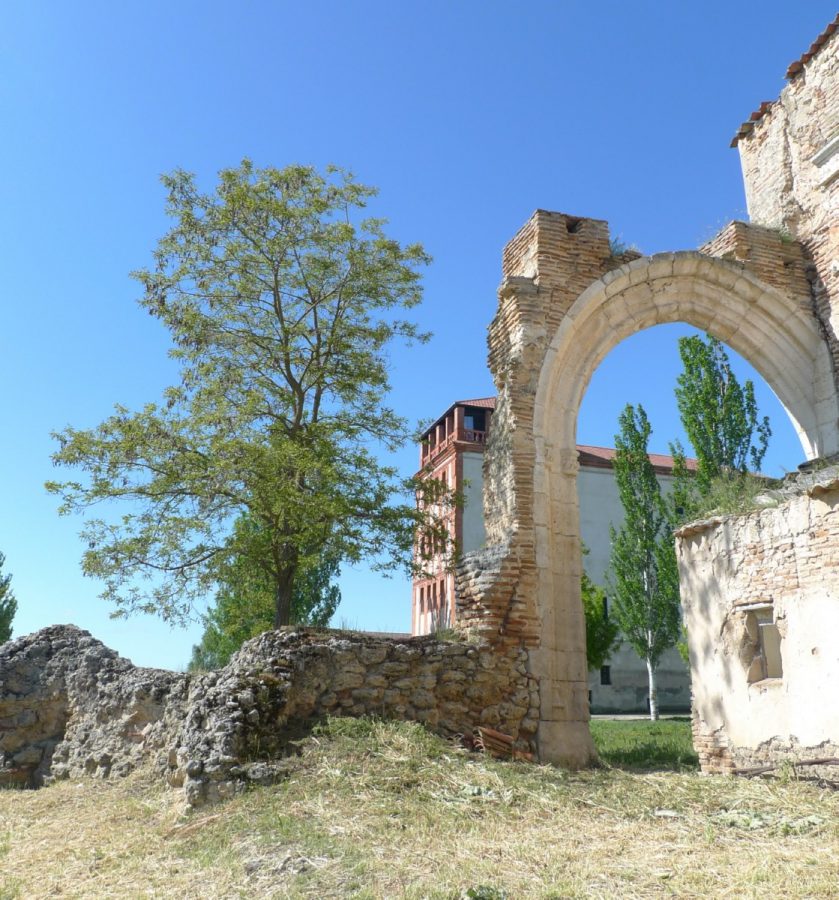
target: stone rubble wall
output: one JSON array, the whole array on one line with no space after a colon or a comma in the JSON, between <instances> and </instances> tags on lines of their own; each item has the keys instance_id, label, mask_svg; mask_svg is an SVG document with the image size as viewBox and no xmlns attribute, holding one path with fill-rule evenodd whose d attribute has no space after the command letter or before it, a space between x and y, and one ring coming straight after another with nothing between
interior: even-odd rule
<instances>
[{"instance_id":1,"label":"stone rubble wall","mask_svg":"<svg viewBox=\"0 0 839 900\"><path fill-rule=\"evenodd\" d=\"M839 755L839 706L832 701L839 691L839 579L839 468L833 467L790 478L784 488L765 497L767 507L741 516L720 516L685 526L677 534L677 553L692 676L694 742L704 772L730 772L736 768ZM746 623L750 610L769 607L780 637L782 677L749 681L749 673L758 649Z\"/></svg>"},{"instance_id":2,"label":"stone rubble wall","mask_svg":"<svg viewBox=\"0 0 839 900\"><path fill-rule=\"evenodd\" d=\"M250 782L268 783L280 776L291 741L306 733L314 722L329 715L370 716L419 721L438 733L470 735L481 724L513 736L516 748L531 752L538 723L538 687L528 674L526 651L499 654L480 644L443 642L431 637L395 641L356 634L290 630L267 633L246 643L223 670L199 675L138 668L75 626L54 626L0 646L0 783L35 787L57 778L122 776L149 761L175 786L182 787L189 807L231 796Z\"/></svg>"}]
</instances>

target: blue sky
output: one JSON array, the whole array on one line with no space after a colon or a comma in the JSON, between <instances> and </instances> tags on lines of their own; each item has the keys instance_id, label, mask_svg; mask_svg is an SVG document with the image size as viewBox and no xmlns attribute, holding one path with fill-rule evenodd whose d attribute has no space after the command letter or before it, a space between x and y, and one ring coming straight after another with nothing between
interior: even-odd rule
<instances>
[{"instance_id":1,"label":"blue sky","mask_svg":"<svg viewBox=\"0 0 839 900\"><path fill-rule=\"evenodd\" d=\"M646 252L695 248L732 218L746 218L738 156L728 145L738 125L760 102L778 96L787 64L800 55L836 13L831 2L589 2L261 2L19 2L0 7L0 259L0 376L4 398L0 450L0 542L19 602L16 635L56 622L74 621L140 664L183 667L201 628L174 631L151 617L112 622L96 583L80 577L79 520L59 518L42 482L52 477L50 430L96 425L117 402L133 407L154 399L174 377L165 331L135 304L139 289L127 273L149 263L152 249L166 228L159 174L179 166L195 172L207 187L218 170L250 155L258 165L338 163L382 191L374 206L400 241L421 241L433 256L418 317L436 336L429 345L392 355L393 403L412 421L437 415L455 399L494 393L486 365L485 330L494 312L502 247L537 207L610 220L612 234ZM681 435L671 391L679 368L675 342L681 325L645 331L620 345L596 372L579 417L578 439L586 443L611 445L618 413L626 402L643 402L653 425L652 450ZM339 619L353 626L397 631L410 627L408 582L346 571ZM803 459L792 428L768 388L758 382L759 401L776 431L765 470L777 474ZM407 473L416 468L416 448L408 446L394 461Z\"/></svg>"}]
</instances>

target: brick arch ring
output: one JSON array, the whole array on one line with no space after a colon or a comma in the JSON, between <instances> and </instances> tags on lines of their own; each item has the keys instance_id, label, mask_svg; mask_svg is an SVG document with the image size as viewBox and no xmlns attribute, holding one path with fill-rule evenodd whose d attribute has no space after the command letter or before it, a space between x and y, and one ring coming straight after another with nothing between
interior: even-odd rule
<instances>
[{"instance_id":1,"label":"brick arch ring","mask_svg":"<svg viewBox=\"0 0 839 900\"><path fill-rule=\"evenodd\" d=\"M676 252L637 259L595 280L571 305L549 340L536 385L533 410L533 460L532 545L535 558L534 615L540 636L531 653L531 667L540 684L540 718L537 741L540 759L578 766L589 764L595 756L588 726L584 625L580 595L580 546L577 489L576 423L579 406L592 374L607 354L623 339L656 324L684 322L707 331L740 353L760 372L787 410L809 459L839 452L838 403L830 352L811 309L766 284L740 265L696 252ZM528 523L518 522L524 532L529 532Z\"/></svg>"}]
</instances>

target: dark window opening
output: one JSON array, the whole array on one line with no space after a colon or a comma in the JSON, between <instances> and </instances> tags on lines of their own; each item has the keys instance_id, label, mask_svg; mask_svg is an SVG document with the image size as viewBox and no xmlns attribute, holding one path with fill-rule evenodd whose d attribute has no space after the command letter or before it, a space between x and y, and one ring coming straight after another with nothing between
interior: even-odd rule
<instances>
[{"instance_id":1,"label":"dark window opening","mask_svg":"<svg viewBox=\"0 0 839 900\"><path fill-rule=\"evenodd\" d=\"M464 426L466 430L481 431L486 431L486 411L481 409L467 408L464 417Z\"/></svg>"},{"instance_id":2,"label":"dark window opening","mask_svg":"<svg viewBox=\"0 0 839 900\"><path fill-rule=\"evenodd\" d=\"M611 670L609 665L603 665L600 670L600 684L604 686L609 686L612 684L611 677Z\"/></svg>"}]
</instances>

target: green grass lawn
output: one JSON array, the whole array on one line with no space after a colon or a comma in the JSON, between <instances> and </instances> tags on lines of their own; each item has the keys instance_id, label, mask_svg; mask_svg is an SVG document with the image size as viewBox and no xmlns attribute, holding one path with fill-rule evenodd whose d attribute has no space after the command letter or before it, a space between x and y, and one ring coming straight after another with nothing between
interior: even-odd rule
<instances>
[{"instance_id":1,"label":"green grass lawn","mask_svg":"<svg viewBox=\"0 0 839 900\"><path fill-rule=\"evenodd\" d=\"M591 723L592 735L602 762L607 765L637 771L689 771L698 769L698 759L692 745L690 720L686 717L655 722L647 720L622 720L594 719Z\"/></svg>"}]
</instances>

